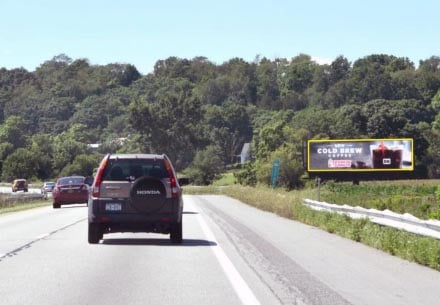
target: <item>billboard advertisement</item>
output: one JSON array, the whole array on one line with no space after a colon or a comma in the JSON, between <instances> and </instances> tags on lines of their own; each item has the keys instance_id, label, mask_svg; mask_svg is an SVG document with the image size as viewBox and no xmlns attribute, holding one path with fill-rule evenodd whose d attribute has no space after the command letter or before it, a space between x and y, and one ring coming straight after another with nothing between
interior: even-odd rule
<instances>
[{"instance_id":1,"label":"billboard advertisement","mask_svg":"<svg viewBox=\"0 0 440 305\"><path fill-rule=\"evenodd\" d=\"M309 140L307 148L308 161L307 170L310 172L354 172L358 171L362 172L375 171L413 171L414 167L413 139L401 138L399 139L362 139L340 140Z\"/></svg>"}]
</instances>

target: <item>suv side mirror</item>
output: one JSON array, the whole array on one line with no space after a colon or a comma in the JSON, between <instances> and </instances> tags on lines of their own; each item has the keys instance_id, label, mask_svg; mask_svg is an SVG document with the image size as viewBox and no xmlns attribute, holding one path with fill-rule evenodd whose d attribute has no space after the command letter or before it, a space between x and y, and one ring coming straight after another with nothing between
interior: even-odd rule
<instances>
[{"instance_id":1,"label":"suv side mirror","mask_svg":"<svg viewBox=\"0 0 440 305\"><path fill-rule=\"evenodd\" d=\"M186 177L181 177L183 178L178 178L178 182L180 186L182 186L190 184L190 179Z\"/></svg>"},{"instance_id":2,"label":"suv side mirror","mask_svg":"<svg viewBox=\"0 0 440 305\"><path fill-rule=\"evenodd\" d=\"M94 179L94 177L93 176L89 176L85 178L84 183L90 186L92 186Z\"/></svg>"}]
</instances>

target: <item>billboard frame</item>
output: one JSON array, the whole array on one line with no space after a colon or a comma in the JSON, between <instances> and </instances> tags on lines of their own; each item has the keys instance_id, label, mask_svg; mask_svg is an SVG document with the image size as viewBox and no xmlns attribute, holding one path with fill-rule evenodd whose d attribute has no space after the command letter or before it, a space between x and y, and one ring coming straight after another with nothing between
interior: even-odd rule
<instances>
[{"instance_id":1,"label":"billboard frame","mask_svg":"<svg viewBox=\"0 0 440 305\"><path fill-rule=\"evenodd\" d=\"M325 176L331 175L333 173L338 176L345 173L361 173L365 174L372 173L393 173L397 174L410 173L414 171L414 138L368 138L366 139L315 139L317 140L312 139L307 141L307 163L306 169L308 173L314 175L325 174ZM361 142L364 144L368 144L368 142L382 142L382 143L391 141L399 141L401 142L406 141L410 141L410 150L411 164L409 167L401 168L349 168L345 167L339 168L312 168L311 165L312 158L311 157L311 147L313 143L333 143L338 144L353 143L357 143Z\"/></svg>"}]
</instances>

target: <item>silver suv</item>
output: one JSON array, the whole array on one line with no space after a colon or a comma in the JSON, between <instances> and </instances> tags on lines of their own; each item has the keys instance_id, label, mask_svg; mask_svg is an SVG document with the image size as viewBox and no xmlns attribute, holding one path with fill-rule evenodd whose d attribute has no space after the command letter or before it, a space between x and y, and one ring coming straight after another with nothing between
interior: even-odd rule
<instances>
[{"instance_id":1,"label":"silver suv","mask_svg":"<svg viewBox=\"0 0 440 305\"><path fill-rule=\"evenodd\" d=\"M105 233L124 232L150 232L170 234L171 243L182 243L182 217L183 209L182 190L170 160L165 154L109 154L104 157L99 167L93 183L88 205L88 243L99 243Z\"/></svg>"}]
</instances>

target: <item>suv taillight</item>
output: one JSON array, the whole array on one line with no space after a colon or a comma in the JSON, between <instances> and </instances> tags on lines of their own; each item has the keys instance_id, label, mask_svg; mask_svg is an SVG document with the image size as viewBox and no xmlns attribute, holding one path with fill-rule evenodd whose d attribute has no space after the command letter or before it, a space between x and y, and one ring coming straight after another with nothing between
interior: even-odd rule
<instances>
[{"instance_id":1,"label":"suv taillight","mask_svg":"<svg viewBox=\"0 0 440 305\"><path fill-rule=\"evenodd\" d=\"M171 194L172 198L178 198L179 196L179 190L175 176L174 171L170 163L166 158L164 161L165 165L170 181Z\"/></svg>"},{"instance_id":2,"label":"suv taillight","mask_svg":"<svg viewBox=\"0 0 440 305\"><path fill-rule=\"evenodd\" d=\"M103 173L108 161L109 155L107 155L101 162L96 175L92 188L92 196L95 197L99 197L100 193L100 186L102 182L102 179Z\"/></svg>"}]
</instances>

